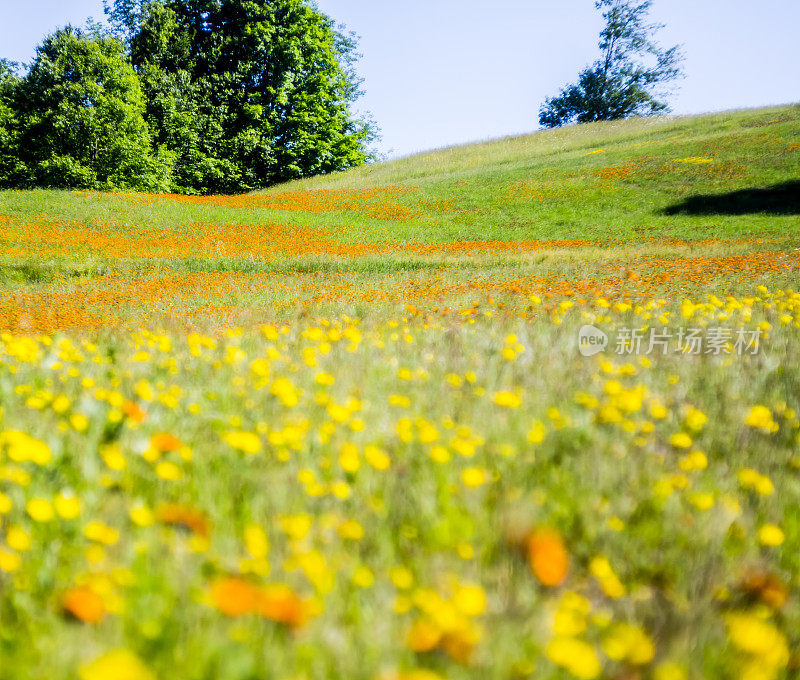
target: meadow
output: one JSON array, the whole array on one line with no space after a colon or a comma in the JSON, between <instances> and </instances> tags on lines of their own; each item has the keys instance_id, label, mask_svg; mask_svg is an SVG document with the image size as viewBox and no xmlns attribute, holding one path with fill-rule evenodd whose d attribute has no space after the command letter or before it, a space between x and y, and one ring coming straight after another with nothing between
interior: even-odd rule
<instances>
[{"instance_id":1,"label":"meadow","mask_svg":"<svg viewBox=\"0 0 800 680\"><path fill-rule=\"evenodd\" d=\"M416 680L519 679L783 680L800 672L800 105L684 118L659 118L587 125L442 150L240 196L186 196L42 191L0 192L0 679ZM602 352L580 343L588 327L608 337Z\"/></svg>"}]
</instances>

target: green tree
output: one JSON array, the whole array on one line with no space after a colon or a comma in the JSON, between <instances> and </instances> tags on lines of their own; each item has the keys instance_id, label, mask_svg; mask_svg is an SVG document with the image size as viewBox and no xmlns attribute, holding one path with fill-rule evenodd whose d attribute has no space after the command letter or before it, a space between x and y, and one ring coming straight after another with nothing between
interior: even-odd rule
<instances>
[{"instance_id":1,"label":"green tree","mask_svg":"<svg viewBox=\"0 0 800 680\"><path fill-rule=\"evenodd\" d=\"M15 108L16 90L19 85L20 80L17 74L18 64L4 59L0 59L0 187L12 187L24 181L27 173L25 167L19 159L19 123Z\"/></svg>"},{"instance_id":2,"label":"green tree","mask_svg":"<svg viewBox=\"0 0 800 680\"><path fill-rule=\"evenodd\" d=\"M540 124L545 127L556 127L571 123L621 119L626 117L656 114L667 110L665 85L682 76L681 62L683 58L679 45L665 50L654 41L654 34L664 26L647 21L653 0L596 0L596 9L602 9L605 26L600 35L601 58L579 74L578 83L565 87L558 96L546 100L540 111Z\"/></svg>"},{"instance_id":3,"label":"green tree","mask_svg":"<svg viewBox=\"0 0 800 680\"><path fill-rule=\"evenodd\" d=\"M177 152L173 181L175 191L234 192L262 188L281 181L340 170L361 164L372 158L368 146L375 133L372 123L354 114L353 104L361 92L353 67L357 55L355 39L337 28L332 20L305 0L107 0L106 13L130 48L132 62L140 76L148 104L147 117L158 143Z\"/></svg>"},{"instance_id":4,"label":"green tree","mask_svg":"<svg viewBox=\"0 0 800 680\"><path fill-rule=\"evenodd\" d=\"M117 39L94 30L90 34L68 26L46 38L38 50L28 74L16 85L13 100L19 128L19 160L27 167L29 184L62 188L167 190L171 158L167 152L152 155L150 131L145 121L145 103L137 75L128 61L124 45Z\"/></svg>"}]
</instances>

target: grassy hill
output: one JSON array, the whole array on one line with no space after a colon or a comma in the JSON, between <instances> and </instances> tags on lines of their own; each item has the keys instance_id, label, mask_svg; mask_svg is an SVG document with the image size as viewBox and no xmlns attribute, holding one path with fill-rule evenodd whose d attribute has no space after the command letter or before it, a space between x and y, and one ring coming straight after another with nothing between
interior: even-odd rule
<instances>
[{"instance_id":1,"label":"grassy hill","mask_svg":"<svg viewBox=\"0 0 800 680\"><path fill-rule=\"evenodd\" d=\"M342 286L371 290L370 295L344 295L362 314L365 302L402 299L392 292L408 287L417 270L436 271L440 285L414 284L421 303L441 298L439 289L450 289L453 305L464 303L485 280L512 282L536 277L537 285L524 285L525 293L579 289L583 294L610 293L609 274L643 267L647 271L641 292L694 272L735 283L750 269L771 276L786 270L783 253L792 253L799 243L800 105L693 117L644 119L578 126L438 151L275 187L263 193L231 197L195 197L43 191L0 193L0 276L11 286L27 283L49 286L36 301L60 291L71 303L70 281L88 277L99 286L125 288L125 306L135 310L143 298L130 290L133 281L145 287L161 276L167 289L181 288L181 307L224 306L221 301L246 310L258 305L273 310L280 291L251 282L233 287L229 274L302 276L284 286L296 292L276 307L294 313L320 287L314 276L336 274L343 277ZM20 312L8 298L1 313L8 328L19 322ZM186 276L216 276L209 284L187 285ZM75 315L105 322L84 307L94 305L90 298Z\"/></svg>"},{"instance_id":2,"label":"grassy hill","mask_svg":"<svg viewBox=\"0 0 800 680\"><path fill-rule=\"evenodd\" d=\"M224 209L225 202L211 198L191 204L156 201L138 205L110 196L78 196L62 192L3 192L0 205L3 215L21 217L37 215L87 221L106 219L131 226L161 220L165 229L199 220L276 220L315 225L339 225L345 216L349 228L343 236L355 239L413 241L481 240L523 238L633 238L643 236L725 236L791 232L798 206L788 198L743 195L726 202L724 194L758 188L777 187L800 177L800 105L680 118L655 118L583 125L446 149L274 187L260 196L273 200L231 202L234 212ZM305 205L297 192L331 192L323 205ZM701 207L690 199L706 195L719 197ZM395 222L387 235L386 220ZM303 207L325 210L308 213Z\"/></svg>"}]
</instances>

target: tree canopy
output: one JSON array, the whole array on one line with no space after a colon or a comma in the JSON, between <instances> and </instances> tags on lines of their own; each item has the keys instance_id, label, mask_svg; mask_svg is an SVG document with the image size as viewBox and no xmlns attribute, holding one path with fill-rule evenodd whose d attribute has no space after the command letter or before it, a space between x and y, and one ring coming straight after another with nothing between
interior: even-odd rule
<instances>
[{"instance_id":1,"label":"tree canopy","mask_svg":"<svg viewBox=\"0 0 800 680\"><path fill-rule=\"evenodd\" d=\"M133 188L166 189L165 164L152 155L150 131L144 119L145 107L141 87L121 42L109 36L92 36L68 26L48 37L38 49L35 59L26 77L19 82L12 98L17 116L19 159L26 170L26 183L44 186L69 186L96 189Z\"/></svg>"},{"instance_id":2,"label":"tree canopy","mask_svg":"<svg viewBox=\"0 0 800 680\"><path fill-rule=\"evenodd\" d=\"M277 182L349 168L372 159L368 146L375 135L373 123L352 111L361 84L353 68L357 57L355 37L344 32L307 0L104 0L112 33L94 27L86 32L68 27L47 38L38 49L35 61L22 79L15 76L9 64L0 69L0 149L0 186L43 185L57 187L164 190L192 193L239 192L266 187Z\"/></svg>"},{"instance_id":3,"label":"tree canopy","mask_svg":"<svg viewBox=\"0 0 800 680\"><path fill-rule=\"evenodd\" d=\"M653 115L667 110L665 85L682 76L681 62L683 58L679 45L664 50L653 37L664 26L648 20L653 0L596 0L595 7L603 12L605 26L600 34L599 47L602 55L594 64L580 72L577 83L566 86L558 96L546 100L540 111L540 124L545 127L556 127L571 123L621 119L632 116Z\"/></svg>"}]
</instances>

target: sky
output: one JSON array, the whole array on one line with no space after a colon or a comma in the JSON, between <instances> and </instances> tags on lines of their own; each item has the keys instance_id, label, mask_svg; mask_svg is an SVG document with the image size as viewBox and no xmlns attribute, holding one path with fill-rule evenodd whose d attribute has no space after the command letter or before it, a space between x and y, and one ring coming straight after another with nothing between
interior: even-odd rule
<instances>
[{"instance_id":1,"label":"sky","mask_svg":"<svg viewBox=\"0 0 800 680\"><path fill-rule=\"evenodd\" d=\"M554 95L597 57L597 39L603 21L590 0L378 0L316 0L319 8L360 36L359 50L363 55L358 67L366 91L356 108L370 112L383 132L377 149L389 158L449 145L530 132L538 128L538 109L546 97ZM674 113L687 114L800 101L800 0L655 0L651 17L667 26L658 36L663 45L683 44L686 76L671 102ZM67 23L82 25L88 17L103 18L102 0L0 0L0 56L28 63L43 35Z\"/></svg>"}]
</instances>

